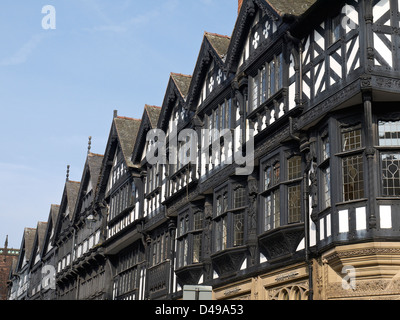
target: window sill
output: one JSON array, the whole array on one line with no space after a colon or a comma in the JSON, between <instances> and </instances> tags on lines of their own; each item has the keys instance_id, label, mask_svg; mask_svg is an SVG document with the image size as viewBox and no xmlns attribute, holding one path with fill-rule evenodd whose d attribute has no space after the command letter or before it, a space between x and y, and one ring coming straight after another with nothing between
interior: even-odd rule
<instances>
[{"instance_id":1,"label":"window sill","mask_svg":"<svg viewBox=\"0 0 400 320\"><path fill-rule=\"evenodd\" d=\"M368 201L368 198L362 198L360 199L353 200L342 202L337 202L336 205L337 206L351 205L351 204L364 202Z\"/></svg>"},{"instance_id":2,"label":"window sill","mask_svg":"<svg viewBox=\"0 0 400 320\"><path fill-rule=\"evenodd\" d=\"M347 151L343 151L335 154L335 156L339 157L343 157L359 154L365 151L366 148L364 146L363 148L359 148Z\"/></svg>"}]
</instances>

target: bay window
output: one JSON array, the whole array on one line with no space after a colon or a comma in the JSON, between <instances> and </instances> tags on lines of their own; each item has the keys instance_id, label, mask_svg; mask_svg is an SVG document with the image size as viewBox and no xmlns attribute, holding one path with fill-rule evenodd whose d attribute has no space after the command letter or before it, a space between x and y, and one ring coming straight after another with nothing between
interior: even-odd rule
<instances>
[{"instance_id":1,"label":"bay window","mask_svg":"<svg viewBox=\"0 0 400 320\"><path fill-rule=\"evenodd\" d=\"M260 216L261 220L260 231L262 233L275 229L283 225L301 222L302 218L302 210L301 195L302 189L301 185L302 179L302 159L300 155L284 152L286 153L280 153L262 165L262 172L261 176L263 188L261 195L261 209Z\"/></svg>"},{"instance_id":2,"label":"bay window","mask_svg":"<svg viewBox=\"0 0 400 320\"><path fill-rule=\"evenodd\" d=\"M247 203L247 190L245 186L239 183L232 183L215 193L214 230L215 230L214 239L214 251L220 251L225 249L244 245L245 239L245 215ZM227 190L231 190L230 194Z\"/></svg>"},{"instance_id":3,"label":"bay window","mask_svg":"<svg viewBox=\"0 0 400 320\"><path fill-rule=\"evenodd\" d=\"M198 211L194 212L190 208L179 215L178 219L177 248L177 269L191 264L198 263L201 261L202 252L202 248L203 226L204 215L203 211Z\"/></svg>"},{"instance_id":4,"label":"bay window","mask_svg":"<svg viewBox=\"0 0 400 320\"><path fill-rule=\"evenodd\" d=\"M378 122L378 128L380 152L381 171L382 191L381 189L382 196L396 197L400 195L400 148L400 124L400 120L390 121L381 121Z\"/></svg>"}]
</instances>

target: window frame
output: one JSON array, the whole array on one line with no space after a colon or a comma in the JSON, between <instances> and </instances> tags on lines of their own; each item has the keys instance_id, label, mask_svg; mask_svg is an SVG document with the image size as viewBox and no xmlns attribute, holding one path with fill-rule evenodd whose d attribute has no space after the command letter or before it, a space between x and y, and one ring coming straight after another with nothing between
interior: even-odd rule
<instances>
[{"instance_id":1,"label":"window frame","mask_svg":"<svg viewBox=\"0 0 400 320\"><path fill-rule=\"evenodd\" d=\"M398 114L394 114L393 117L389 117L386 115L378 115L376 120L377 130L376 129L377 134L376 137L379 161L379 176L381 177L381 181L379 191L379 196L386 198L400 197L400 191L397 195L395 194L389 194L385 192L384 162L383 157L385 155L396 155L400 156L400 136L395 137L399 144L393 143L386 143L382 144L381 133L381 123L389 124L389 126L395 126L400 127L400 117ZM388 132L399 134L400 131L390 131ZM393 189L400 189L399 185L394 187ZM394 138L389 138L392 140Z\"/></svg>"},{"instance_id":2,"label":"window frame","mask_svg":"<svg viewBox=\"0 0 400 320\"><path fill-rule=\"evenodd\" d=\"M259 213L259 218L262 223L259 224L259 233L261 234L283 226L303 222L304 218L302 197L303 189L303 175L304 167L303 158L300 152L299 153L293 145L293 149L281 149L276 153L270 157L261 160L260 173L260 184L261 190L260 195L261 209ZM295 158L301 161L296 163L297 173L294 177L289 173L290 163ZM268 177L267 171L270 171L271 184L266 184L265 178ZM276 169L279 163L279 178L277 180ZM296 213L291 211L294 207L290 204L296 204ZM295 193L288 193L296 187ZM290 196L296 196L296 199Z\"/></svg>"},{"instance_id":3,"label":"window frame","mask_svg":"<svg viewBox=\"0 0 400 320\"><path fill-rule=\"evenodd\" d=\"M364 162L365 140L363 127L361 121L351 124L340 124L338 128L339 142L338 146L339 152L335 154L340 160L340 178L341 182L340 184L341 188L340 193L340 201L344 203L348 203L354 201L366 200L366 194L367 190L365 186L366 179L365 178L366 172ZM357 184L362 184L362 193L357 196L350 198L350 193L346 190L345 165L345 161L348 160L359 161L361 158L361 166L362 172L357 174L362 178L363 181L357 180ZM349 149L344 143L344 135L353 131L360 131L359 138L360 139L359 144L354 144L354 147ZM353 193L361 191L360 190L356 191L353 191ZM355 139L351 137L350 135L350 139Z\"/></svg>"},{"instance_id":4,"label":"window frame","mask_svg":"<svg viewBox=\"0 0 400 320\"><path fill-rule=\"evenodd\" d=\"M248 108L250 113L257 109L280 92L280 90L284 88L284 81L286 73L285 62L283 50L266 60L258 70L254 76L249 75L249 99ZM273 86L270 84L273 83Z\"/></svg>"},{"instance_id":5,"label":"window frame","mask_svg":"<svg viewBox=\"0 0 400 320\"><path fill-rule=\"evenodd\" d=\"M248 198L247 186L245 182L229 181L214 192L213 219L213 245L212 243L213 252L217 252L244 245L247 239L247 221L246 217ZM242 189L240 207L236 200L236 195L238 191ZM240 230L236 230L237 223L241 224ZM221 210L219 210L219 201L221 204ZM238 221L238 217L241 217Z\"/></svg>"},{"instance_id":6,"label":"window frame","mask_svg":"<svg viewBox=\"0 0 400 320\"><path fill-rule=\"evenodd\" d=\"M204 218L205 220L204 211L188 207L182 210L178 215L178 221L176 237L177 243L176 254L177 252L176 263L176 268L179 269L193 264L200 263L202 259L203 249L203 244ZM196 237L200 238L197 246L195 242Z\"/></svg>"}]
</instances>

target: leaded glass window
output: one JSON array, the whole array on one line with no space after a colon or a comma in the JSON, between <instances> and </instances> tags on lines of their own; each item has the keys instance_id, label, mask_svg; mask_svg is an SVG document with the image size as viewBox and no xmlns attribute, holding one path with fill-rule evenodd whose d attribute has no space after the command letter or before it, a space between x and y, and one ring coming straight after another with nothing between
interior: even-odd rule
<instances>
[{"instance_id":1,"label":"leaded glass window","mask_svg":"<svg viewBox=\"0 0 400 320\"><path fill-rule=\"evenodd\" d=\"M353 156L347 157L343 159L343 193L344 201L349 201L364 198L364 189L363 166L363 157L360 155Z\"/></svg>"},{"instance_id":2,"label":"leaded glass window","mask_svg":"<svg viewBox=\"0 0 400 320\"><path fill-rule=\"evenodd\" d=\"M383 191L384 196L400 196L400 154L398 153L381 153L382 169Z\"/></svg>"}]
</instances>

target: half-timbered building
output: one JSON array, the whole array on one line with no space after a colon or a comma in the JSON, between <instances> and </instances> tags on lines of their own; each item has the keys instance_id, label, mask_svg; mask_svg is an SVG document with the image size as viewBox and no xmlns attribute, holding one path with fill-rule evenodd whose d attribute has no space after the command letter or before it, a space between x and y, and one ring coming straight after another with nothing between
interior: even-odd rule
<instances>
[{"instance_id":1,"label":"half-timbered building","mask_svg":"<svg viewBox=\"0 0 400 320\"><path fill-rule=\"evenodd\" d=\"M53 244L57 249L57 298L62 299L84 299L93 298L123 300L182 299L185 285L212 286L214 299L290 300L399 298L400 221L399 216L400 176L400 114L397 109L400 93L399 37L400 3L396 0L240 0L237 19L231 37L205 31L192 76L172 72L161 108L145 105L142 120L120 117L115 113L104 157L97 165L98 183L90 166L86 167L80 184L67 181L58 216ZM84 290L104 271L102 294L96 296ZM85 256L91 244L95 244L94 251Z\"/></svg>"},{"instance_id":2,"label":"half-timbered building","mask_svg":"<svg viewBox=\"0 0 400 320\"><path fill-rule=\"evenodd\" d=\"M142 120L118 116L117 111L115 111L100 173L99 182L94 205L99 208L98 213L103 223L104 252L110 265L107 276L108 285L107 298L118 300L135 300L144 297L144 291L145 261L141 230L143 217L139 192L140 178L140 172L135 164L130 159Z\"/></svg>"},{"instance_id":3,"label":"half-timbered building","mask_svg":"<svg viewBox=\"0 0 400 320\"><path fill-rule=\"evenodd\" d=\"M57 299L64 300L72 300L76 299L76 278L75 273L72 268L72 263L74 256L74 252L76 233L72 220L79 190L80 188L80 182L73 181L69 180L69 172L68 174L60 204L60 208L55 227L55 232L52 245L57 247L57 259L55 267L56 269L56 278L57 292L56 290Z\"/></svg>"},{"instance_id":4,"label":"half-timbered building","mask_svg":"<svg viewBox=\"0 0 400 320\"><path fill-rule=\"evenodd\" d=\"M47 222L47 227L45 233L41 250L41 263L42 261L41 276L40 300L55 300L56 296L56 268L58 261L57 248L54 244L55 229L58 217L60 206L53 204L50 206L50 210Z\"/></svg>"},{"instance_id":5,"label":"half-timbered building","mask_svg":"<svg viewBox=\"0 0 400 320\"><path fill-rule=\"evenodd\" d=\"M45 234L47 227L47 222L38 222L32 248L31 256L29 260L29 275L28 300L41 300L42 281L43 277L42 272L43 268L42 259L42 250L44 239Z\"/></svg>"}]
</instances>

